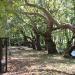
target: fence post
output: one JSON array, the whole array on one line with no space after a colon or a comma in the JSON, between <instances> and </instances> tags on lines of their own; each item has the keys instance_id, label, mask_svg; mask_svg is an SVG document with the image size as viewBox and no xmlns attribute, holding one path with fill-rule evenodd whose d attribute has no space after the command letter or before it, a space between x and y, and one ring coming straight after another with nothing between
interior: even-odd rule
<instances>
[{"instance_id":1,"label":"fence post","mask_svg":"<svg viewBox=\"0 0 75 75\"><path fill-rule=\"evenodd\" d=\"M7 37L5 40L6 50L6 54L5 55L6 59L5 57L6 63L5 61L6 65L6 70L5 70L7 73L7 51L8 41L7 43L8 39Z\"/></svg>"},{"instance_id":2,"label":"fence post","mask_svg":"<svg viewBox=\"0 0 75 75\"><path fill-rule=\"evenodd\" d=\"M3 54L2 51L2 39L0 37L0 74L2 71L2 61L1 63Z\"/></svg>"}]
</instances>

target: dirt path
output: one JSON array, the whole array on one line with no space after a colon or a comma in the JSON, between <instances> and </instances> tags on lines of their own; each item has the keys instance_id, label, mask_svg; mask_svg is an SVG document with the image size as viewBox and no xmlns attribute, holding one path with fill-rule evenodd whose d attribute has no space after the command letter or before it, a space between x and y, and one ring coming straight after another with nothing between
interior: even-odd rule
<instances>
[{"instance_id":1,"label":"dirt path","mask_svg":"<svg viewBox=\"0 0 75 75\"><path fill-rule=\"evenodd\" d=\"M11 55L9 60L8 58L8 72L1 75L75 75L75 59L71 59L70 57L70 59L66 59L64 58L60 55L47 55L47 52L46 51L42 51L38 52L40 51L35 51L29 48L23 47L19 47L21 48L11 48Z\"/></svg>"}]
</instances>

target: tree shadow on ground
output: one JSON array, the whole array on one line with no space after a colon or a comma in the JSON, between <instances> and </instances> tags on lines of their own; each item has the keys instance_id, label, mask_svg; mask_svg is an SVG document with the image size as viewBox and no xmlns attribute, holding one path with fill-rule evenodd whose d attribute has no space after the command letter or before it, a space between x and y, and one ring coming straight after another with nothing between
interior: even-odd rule
<instances>
[{"instance_id":1,"label":"tree shadow on ground","mask_svg":"<svg viewBox=\"0 0 75 75\"><path fill-rule=\"evenodd\" d=\"M34 74L33 75L37 75L36 73L37 71L38 75L42 75L46 74L47 75L51 75L49 74L54 75L73 75L74 74L75 75L75 74L74 70L73 73L69 73L71 72L70 71L72 72L72 69L70 70L70 66L71 67L73 67L73 69L75 69L74 67L73 66L75 66L74 64L75 60L71 59L66 59L64 58L60 55L56 54L52 54L48 55L47 52L48 51L41 51L27 50L20 50L16 52L13 51L12 54L13 55L9 57L11 58L8 62L8 72L14 72L12 73L16 72L31 73L29 72L33 73ZM66 67L67 69L69 71L66 71ZM32 74L26 74L28 75L32 75ZM16 75L14 74L13 74L11 75ZM25 74L24 74L22 75L27 75Z\"/></svg>"},{"instance_id":2,"label":"tree shadow on ground","mask_svg":"<svg viewBox=\"0 0 75 75\"><path fill-rule=\"evenodd\" d=\"M40 68L42 69L38 68L30 70L29 68L30 68L32 64L29 63L29 61L21 60L12 60L10 63L11 67L10 65L10 69L8 69L8 72L18 72L22 71L23 72L24 70L24 73L29 73L31 70L31 73L34 73L36 75L36 71L38 71L39 74L39 72L42 73L42 72L45 73L46 72L48 74L54 74L61 75L59 74L64 75L72 75L74 74L69 74L69 73L57 70L51 69L44 69ZM36 60L35 62L37 62Z\"/></svg>"},{"instance_id":3,"label":"tree shadow on ground","mask_svg":"<svg viewBox=\"0 0 75 75\"><path fill-rule=\"evenodd\" d=\"M41 58L41 62L43 62L43 60L48 62L51 63L59 63L68 64L72 65L70 64L75 64L75 59L69 58L68 59L63 57L62 55L57 54L51 55L53 54L47 55L49 54L44 54L40 56Z\"/></svg>"}]
</instances>

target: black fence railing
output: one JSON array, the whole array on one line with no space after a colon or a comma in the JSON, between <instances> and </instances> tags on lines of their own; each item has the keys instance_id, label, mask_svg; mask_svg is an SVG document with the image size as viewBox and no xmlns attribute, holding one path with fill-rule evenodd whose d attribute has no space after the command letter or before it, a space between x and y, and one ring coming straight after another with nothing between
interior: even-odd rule
<instances>
[{"instance_id":1,"label":"black fence railing","mask_svg":"<svg viewBox=\"0 0 75 75\"><path fill-rule=\"evenodd\" d=\"M7 72L7 52L8 42L8 38L0 38L0 73L5 72Z\"/></svg>"}]
</instances>

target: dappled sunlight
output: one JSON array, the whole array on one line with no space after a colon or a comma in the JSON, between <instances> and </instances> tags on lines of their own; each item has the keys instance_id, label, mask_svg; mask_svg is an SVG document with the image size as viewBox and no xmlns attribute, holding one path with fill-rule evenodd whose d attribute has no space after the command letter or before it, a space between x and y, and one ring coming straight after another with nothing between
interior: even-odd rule
<instances>
[{"instance_id":1,"label":"dappled sunlight","mask_svg":"<svg viewBox=\"0 0 75 75\"><path fill-rule=\"evenodd\" d=\"M47 69L51 69L63 72L70 73L75 73L75 68L72 66L75 66L75 65L71 66L73 65L61 64L63 63L59 64L61 63L58 63L54 64L47 64L46 67Z\"/></svg>"},{"instance_id":2,"label":"dappled sunlight","mask_svg":"<svg viewBox=\"0 0 75 75\"><path fill-rule=\"evenodd\" d=\"M75 74L75 70L74 72L75 68L75 60L71 59L73 60L69 59L66 59L61 56L63 55L53 54L49 54L48 56L47 51L39 51L29 50L31 51L23 49L22 51L22 49L20 50L21 49L17 50L19 49L15 50L14 48L15 51L10 50L12 54L8 57L11 59L8 59L8 72L6 72L10 75L33 75L31 74L36 75L44 75L44 74L48 75L52 74L53 75L61 75L59 74L64 75L66 75ZM5 75L4 73L3 75Z\"/></svg>"},{"instance_id":3,"label":"dappled sunlight","mask_svg":"<svg viewBox=\"0 0 75 75\"><path fill-rule=\"evenodd\" d=\"M53 59L61 60L65 60L63 58L59 56L60 57L53 57Z\"/></svg>"},{"instance_id":4,"label":"dappled sunlight","mask_svg":"<svg viewBox=\"0 0 75 75\"><path fill-rule=\"evenodd\" d=\"M19 60L23 59L24 60L29 59L30 60L39 59L41 58L35 57L36 58L32 57L28 58L30 57L27 58L20 58L14 57L16 58L12 57L11 56L11 60L15 59L19 59Z\"/></svg>"},{"instance_id":5,"label":"dappled sunlight","mask_svg":"<svg viewBox=\"0 0 75 75\"><path fill-rule=\"evenodd\" d=\"M22 46L13 46L15 47L9 46L8 49L15 50L27 50L28 51L33 49L31 48L29 48L25 46L26 47Z\"/></svg>"}]
</instances>

